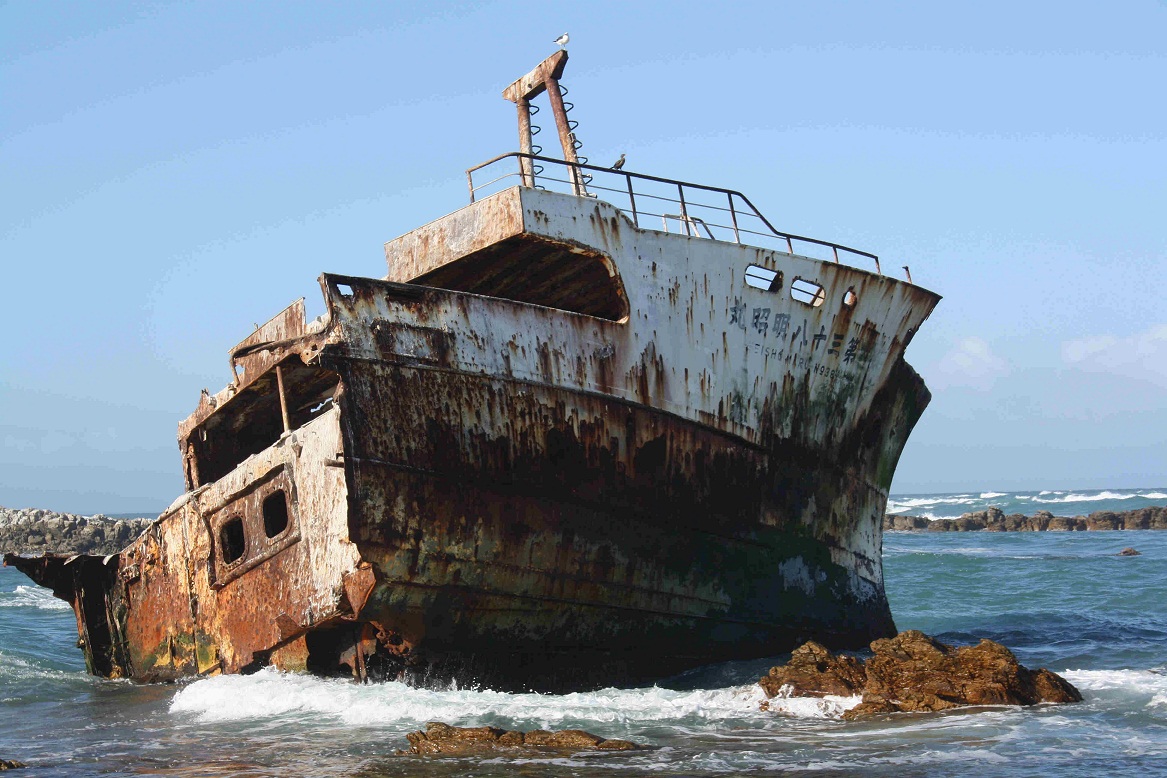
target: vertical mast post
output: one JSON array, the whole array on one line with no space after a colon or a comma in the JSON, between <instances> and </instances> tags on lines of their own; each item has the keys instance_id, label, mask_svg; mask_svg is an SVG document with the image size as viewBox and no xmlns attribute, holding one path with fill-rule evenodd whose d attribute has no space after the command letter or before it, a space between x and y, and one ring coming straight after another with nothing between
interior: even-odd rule
<instances>
[{"instance_id":1,"label":"vertical mast post","mask_svg":"<svg viewBox=\"0 0 1167 778\"><path fill-rule=\"evenodd\" d=\"M518 112L520 151L525 154L532 154L533 142L531 128L530 103L527 98L523 97L516 101ZM522 185L528 187L535 187L533 161L526 157L520 157L520 166Z\"/></svg>"},{"instance_id":2,"label":"vertical mast post","mask_svg":"<svg viewBox=\"0 0 1167 778\"><path fill-rule=\"evenodd\" d=\"M511 84L502 93L504 98L513 102L518 106L520 146L525 153L530 153L531 145L529 104L530 100L547 91L563 151L563 158L568 164L574 194L581 196L585 194L582 174L579 170L573 135L570 128L559 82L568 58L567 50L559 50L543 61L529 73ZM527 180L527 167L522 167L524 184ZM533 171L530 177L533 184Z\"/></svg>"}]
</instances>

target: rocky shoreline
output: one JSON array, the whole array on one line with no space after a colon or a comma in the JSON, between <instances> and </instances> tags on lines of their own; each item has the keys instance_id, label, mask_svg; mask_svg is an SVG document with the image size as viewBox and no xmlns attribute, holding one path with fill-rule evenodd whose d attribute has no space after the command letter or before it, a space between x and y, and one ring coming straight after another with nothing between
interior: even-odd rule
<instances>
[{"instance_id":1,"label":"rocky shoreline","mask_svg":"<svg viewBox=\"0 0 1167 778\"><path fill-rule=\"evenodd\" d=\"M88 516L32 508L11 509L0 506L0 552L28 555L47 553L109 554L119 552L151 522L152 518L114 518L100 514ZM885 531L924 531L941 532L964 531L1101 531L1167 529L1167 507L1151 507L1122 512L1100 511L1084 516L1066 517L1056 516L1048 511L1039 511L1033 515L1007 514L993 507L983 511L967 513L956 519L930 519L926 517L892 514L885 515L882 526Z\"/></svg>"},{"instance_id":2,"label":"rocky shoreline","mask_svg":"<svg viewBox=\"0 0 1167 778\"><path fill-rule=\"evenodd\" d=\"M109 554L118 552L131 542L153 520L145 518L118 519L99 514L91 516L55 512L42 509L12 509L0 507L0 552L30 555L47 553Z\"/></svg>"},{"instance_id":3,"label":"rocky shoreline","mask_svg":"<svg viewBox=\"0 0 1167 778\"><path fill-rule=\"evenodd\" d=\"M1061 517L1044 510L1029 516L1022 514L1006 514L998 508L992 507L983 511L967 513L956 519L930 519L926 517L886 514L882 524L884 531L931 531L935 532L976 531L1008 532L1013 531L1102 531L1167 529L1167 507L1149 507L1122 512L1098 511L1085 516Z\"/></svg>"}]
</instances>

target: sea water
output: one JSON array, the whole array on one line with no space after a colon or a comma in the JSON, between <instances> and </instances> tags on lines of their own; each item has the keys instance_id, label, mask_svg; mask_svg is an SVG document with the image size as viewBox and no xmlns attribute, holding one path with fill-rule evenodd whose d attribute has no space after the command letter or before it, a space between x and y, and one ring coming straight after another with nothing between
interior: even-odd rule
<instances>
[{"instance_id":1,"label":"sea water","mask_svg":"<svg viewBox=\"0 0 1167 778\"><path fill-rule=\"evenodd\" d=\"M1099 511L1128 511L1146 507L1167 505L1167 488L1139 488L1134 489L1066 490L1042 490L1015 492L978 491L950 494L915 494L893 495L887 505L887 513L921 516L931 519L958 518L964 513L982 511L995 506L1007 514L1021 513L1029 516L1043 509L1057 516L1073 517Z\"/></svg>"},{"instance_id":2,"label":"sea water","mask_svg":"<svg viewBox=\"0 0 1167 778\"><path fill-rule=\"evenodd\" d=\"M780 700L763 712L757 679L784 657L711 665L648 687L562 695L508 694L475 688L414 689L395 683L364 685L270 671L169 685L145 685L86 676L70 608L11 568L0 569L0 757L28 762L31 776L165 775L174 776L262 776L563 775L580 776L768 774L915 776L1142 776L1167 774L1167 531L1076 533L887 533L883 544L887 589L898 628L922 630L950 643L967 644L985 636L1008 645L1028 667L1044 666L1062 674L1084 693L1081 705L971 708L942 714L900 714L847 723L840 718L855 698ZM577 728L648 745L637 753L508 754L471 758L397 757L394 750L407 747L405 735L433 719L461 726L490 725L523 730ZM1141 556L1115 556L1124 546L1137 548ZM931 496L940 507L958 495ZM1116 509L1105 499L1089 503Z\"/></svg>"}]
</instances>

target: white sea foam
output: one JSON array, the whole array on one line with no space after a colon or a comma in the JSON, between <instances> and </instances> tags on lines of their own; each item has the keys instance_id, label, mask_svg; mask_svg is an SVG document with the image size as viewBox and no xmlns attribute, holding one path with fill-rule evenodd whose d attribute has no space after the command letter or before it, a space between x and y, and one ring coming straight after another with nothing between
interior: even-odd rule
<instances>
[{"instance_id":1,"label":"white sea foam","mask_svg":"<svg viewBox=\"0 0 1167 778\"><path fill-rule=\"evenodd\" d=\"M994 555L1000 550L986 547L968 547L966 548L932 548L925 551L920 551L917 553L932 555L980 556L985 556Z\"/></svg>"},{"instance_id":2,"label":"white sea foam","mask_svg":"<svg viewBox=\"0 0 1167 778\"><path fill-rule=\"evenodd\" d=\"M200 680L178 691L170 706L172 713L189 714L204 722L270 718L301 713L330 717L351 726L399 724L415 727L436 719L460 725L488 720L521 722L524 727L554 728L586 722L599 724L656 723L734 719L765 719L769 715L759 709L765 693L755 684L712 690L674 691L656 687L640 689L606 689L593 692L558 695L528 693L516 694L474 689L433 690L414 688L398 683L361 685L266 669L250 676L224 676ZM771 701L771 709L792 715L821 718L838 715L830 705L817 705L822 701Z\"/></svg>"},{"instance_id":3,"label":"white sea foam","mask_svg":"<svg viewBox=\"0 0 1167 778\"><path fill-rule=\"evenodd\" d=\"M887 506L887 513L901 513L921 508L933 508L940 505L973 505L980 499L969 495L957 495L959 496L931 497L889 498Z\"/></svg>"},{"instance_id":4,"label":"white sea foam","mask_svg":"<svg viewBox=\"0 0 1167 778\"><path fill-rule=\"evenodd\" d=\"M935 521L939 519L949 519L958 518L962 514L956 513L950 513L944 514L929 510L922 511L918 510L913 510L910 515L920 518L928 519L930 521ZM897 513L889 509L888 513Z\"/></svg>"},{"instance_id":5,"label":"white sea foam","mask_svg":"<svg viewBox=\"0 0 1167 778\"><path fill-rule=\"evenodd\" d=\"M1067 670L1059 673L1081 690L1088 701L1092 697L1125 697L1134 702L1140 702L1147 708L1154 710L1157 717L1160 711L1167 708L1167 675L1152 671L1122 669L1124 670Z\"/></svg>"},{"instance_id":6,"label":"white sea foam","mask_svg":"<svg viewBox=\"0 0 1167 778\"><path fill-rule=\"evenodd\" d=\"M14 655L0 651L0 681L32 680L41 681L71 681L78 680L87 681L91 678L81 671L64 671L41 666L35 663Z\"/></svg>"},{"instance_id":7,"label":"white sea foam","mask_svg":"<svg viewBox=\"0 0 1167 778\"><path fill-rule=\"evenodd\" d=\"M962 494L919 496L890 496L886 507L887 513L923 516L931 519L944 518L957 518L964 512L984 509L994 504L1009 510L1007 504L1012 501L1018 504L1028 503L1036 508L1042 505L1056 505L1112 501L1118 502L1135 499L1167 500L1167 490L1157 489L1122 491L1106 490L1094 493L1057 490L1044 490L1030 494L989 491L972 494Z\"/></svg>"},{"instance_id":8,"label":"white sea foam","mask_svg":"<svg viewBox=\"0 0 1167 778\"><path fill-rule=\"evenodd\" d=\"M1126 500L1141 496L1133 493L1120 493L1108 491L1104 491L1097 494L1091 495L1076 493L1058 493L1062 496L1053 497L1048 499L1036 498L1034 501L1051 504L1057 504L1077 502L1089 502L1107 500Z\"/></svg>"},{"instance_id":9,"label":"white sea foam","mask_svg":"<svg viewBox=\"0 0 1167 778\"><path fill-rule=\"evenodd\" d=\"M781 692L789 687L784 686L778 695L769 701L768 707L771 712L798 718L813 719L838 719L848 710L858 705L862 700L861 696L842 696L828 695L822 698L784 696Z\"/></svg>"},{"instance_id":10,"label":"white sea foam","mask_svg":"<svg viewBox=\"0 0 1167 778\"><path fill-rule=\"evenodd\" d=\"M70 610L71 606L63 600L56 598L49 589L43 588L38 586L18 585L14 591L0 593L0 607L29 607L47 610Z\"/></svg>"}]
</instances>

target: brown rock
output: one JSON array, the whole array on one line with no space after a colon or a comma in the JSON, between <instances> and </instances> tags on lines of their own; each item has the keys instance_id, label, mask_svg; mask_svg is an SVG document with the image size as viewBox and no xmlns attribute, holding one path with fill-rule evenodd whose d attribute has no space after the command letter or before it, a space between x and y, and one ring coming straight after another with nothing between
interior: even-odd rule
<instances>
[{"instance_id":1,"label":"brown rock","mask_svg":"<svg viewBox=\"0 0 1167 778\"><path fill-rule=\"evenodd\" d=\"M885 514L883 522L883 530L906 531L926 529L930 523L929 519L925 517L889 514Z\"/></svg>"},{"instance_id":2,"label":"brown rock","mask_svg":"<svg viewBox=\"0 0 1167 778\"><path fill-rule=\"evenodd\" d=\"M1084 530L1088 527L1084 519L1061 517L1054 517L1049 520L1047 527L1047 531L1079 531Z\"/></svg>"},{"instance_id":3,"label":"brown rock","mask_svg":"<svg viewBox=\"0 0 1167 778\"><path fill-rule=\"evenodd\" d=\"M893 702L882 698L865 696L862 702L857 706L849 710L844 713L844 718L851 720L874 714L885 714L901 712L901 709Z\"/></svg>"},{"instance_id":4,"label":"brown rock","mask_svg":"<svg viewBox=\"0 0 1167 778\"><path fill-rule=\"evenodd\" d=\"M1142 553L1131 547L1126 547L1116 555L1123 556L1137 556Z\"/></svg>"},{"instance_id":5,"label":"brown rock","mask_svg":"<svg viewBox=\"0 0 1167 778\"><path fill-rule=\"evenodd\" d=\"M556 748L579 749L595 748L604 739L581 730L567 730L552 732L541 730L536 730L525 734L524 739L524 745Z\"/></svg>"},{"instance_id":6,"label":"brown rock","mask_svg":"<svg viewBox=\"0 0 1167 778\"><path fill-rule=\"evenodd\" d=\"M1018 531L1022 529L1029 518L1023 514L1016 513L1007 515L1005 518L1003 529L1006 531Z\"/></svg>"},{"instance_id":7,"label":"brown rock","mask_svg":"<svg viewBox=\"0 0 1167 778\"><path fill-rule=\"evenodd\" d=\"M1059 675L1043 668L1032 672L1033 691L1040 702L1078 702L1082 700L1081 693L1071 684Z\"/></svg>"},{"instance_id":8,"label":"brown rock","mask_svg":"<svg viewBox=\"0 0 1167 778\"><path fill-rule=\"evenodd\" d=\"M1118 530L1123 528L1123 521L1121 517L1112 512L1099 511L1090 514L1085 520L1089 530L1100 531L1111 531Z\"/></svg>"},{"instance_id":9,"label":"brown rock","mask_svg":"<svg viewBox=\"0 0 1167 778\"><path fill-rule=\"evenodd\" d=\"M411 746L409 753L419 754L442 754L447 753L470 754L492 749L506 732L497 728L488 727L458 728L439 722L428 722L426 732L418 731L405 735Z\"/></svg>"},{"instance_id":10,"label":"brown rock","mask_svg":"<svg viewBox=\"0 0 1167 778\"><path fill-rule=\"evenodd\" d=\"M827 695L850 696L860 693L867 680L864 668L858 660L849 656L835 656L821 644L811 641L793 651L787 665L774 667L759 682L769 697L777 696L783 686L790 686L790 696L823 696Z\"/></svg>"},{"instance_id":11,"label":"brown rock","mask_svg":"<svg viewBox=\"0 0 1167 778\"><path fill-rule=\"evenodd\" d=\"M23 768L28 766L26 764L15 760L6 760L0 759L0 771L5 770Z\"/></svg>"},{"instance_id":12,"label":"brown rock","mask_svg":"<svg viewBox=\"0 0 1167 778\"><path fill-rule=\"evenodd\" d=\"M967 705L1031 705L1040 702L1076 702L1081 700L1080 692L1059 676L1044 669L1031 671L1021 666L1007 647L985 639L975 646L955 648L939 642L918 631L905 631L894 638L877 640L870 645L874 655L862 665L850 657L835 657L817 644L809 643L796 650L787 666L774 668L759 682L769 697L775 696L781 687L788 684L797 696L862 693L863 703L844 714L844 718L852 719L871 714L907 711L937 711Z\"/></svg>"},{"instance_id":13,"label":"brown rock","mask_svg":"<svg viewBox=\"0 0 1167 778\"><path fill-rule=\"evenodd\" d=\"M472 755L503 748L538 748L570 751L591 750L630 750L642 747L627 740L608 740L581 730L568 730L556 731L534 730L530 732L508 731L493 727L474 727L468 728L454 727L441 722L428 722L426 731L417 731L405 735L410 745L409 751L398 751L397 754L434 755Z\"/></svg>"}]
</instances>

